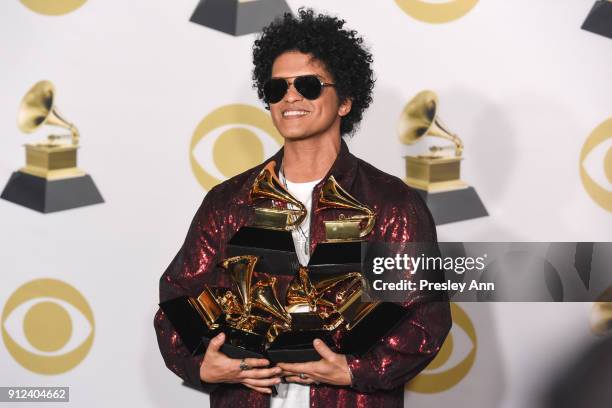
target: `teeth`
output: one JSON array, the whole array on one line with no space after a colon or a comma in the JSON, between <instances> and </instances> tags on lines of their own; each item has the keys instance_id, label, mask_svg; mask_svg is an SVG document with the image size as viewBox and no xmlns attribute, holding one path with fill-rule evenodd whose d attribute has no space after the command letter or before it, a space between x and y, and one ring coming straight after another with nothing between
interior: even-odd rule
<instances>
[{"instance_id":1,"label":"teeth","mask_svg":"<svg viewBox=\"0 0 612 408\"><path fill-rule=\"evenodd\" d=\"M294 111L287 111L283 112L283 116L302 116L307 114L309 112L300 110L296 110Z\"/></svg>"}]
</instances>

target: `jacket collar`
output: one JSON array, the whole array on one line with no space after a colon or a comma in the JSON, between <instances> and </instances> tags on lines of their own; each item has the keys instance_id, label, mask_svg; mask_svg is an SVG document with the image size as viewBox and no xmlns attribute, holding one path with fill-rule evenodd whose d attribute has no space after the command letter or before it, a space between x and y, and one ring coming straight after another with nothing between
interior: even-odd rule
<instances>
[{"instance_id":1,"label":"jacket collar","mask_svg":"<svg viewBox=\"0 0 612 408\"><path fill-rule=\"evenodd\" d=\"M358 160L355 156L350 153L347 145L344 139L341 138L341 143L340 150L336 158L328 172L319 183L315 187L317 190L332 174L340 186L347 191L351 191L357 170ZM277 175L279 175L280 167L284 154L284 145L279 151L263 163L264 167L270 161L276 161L275 171Z\"/></svg>"}]
</instances>

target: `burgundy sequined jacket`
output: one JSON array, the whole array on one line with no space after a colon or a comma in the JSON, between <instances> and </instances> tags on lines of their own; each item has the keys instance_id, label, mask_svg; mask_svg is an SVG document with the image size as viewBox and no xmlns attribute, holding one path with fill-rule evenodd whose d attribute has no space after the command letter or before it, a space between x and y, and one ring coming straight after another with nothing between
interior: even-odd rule
<instances>
[{"instance_id":1,"label":"burgundy sequined jacket","mask_svg":"<svg viewBox=\"0 0 612 408\"><path fill-rule=\"evenodd\" d=\"M404 385L421 371L435 357L451 327L450 305L445 301L404 304L406 311L404 319L368 352L360 358L346 356L354 380L350 386L341 387L322 384L310 386L310 407L403 407ZM280 165L283 155L282 147L275 155L262 164L216 186L208 192L193 219L184 243L160 279L160 302L184 295L197 296L205 285L230 287L229 278L216 266L225 256L225 248L228 241L239 228L252 222L254 214L248 203L248 194L256 176L267 162L274 159ZM431 215L418 194L398 178L382 172L349 152L346 144L343 140L340 151L329 172L313 190L310 245L311 254L317 243L326 239L323 220L338 219L337 210L316 211L317 198L324 182L331 174L346 191L376 212L376 224L368 239L389 242L419 242L436 241L436 231ZM269 396L251 390L239 384L207 384L200 381L199 370L204 355L191 356L163 312L159 309L154 319L159 347L167 367L189 384L210 393L211 407L269 407ZM291 278L280 279L279 293L283 293Z\"/></svg>"}]
</instances>

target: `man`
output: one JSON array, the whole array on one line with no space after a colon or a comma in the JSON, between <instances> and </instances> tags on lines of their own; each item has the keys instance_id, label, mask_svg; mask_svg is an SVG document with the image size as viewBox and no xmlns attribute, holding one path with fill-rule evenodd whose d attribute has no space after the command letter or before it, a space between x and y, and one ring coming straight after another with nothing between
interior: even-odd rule
<instances>
[{"instance_id":1,"label":"man","mask_svg":"<svg viewBox=\"0 0 612 408\"><path fill-rule=\"evenodd\" d=\"M213 286L229 286L229 280L216 266L225 256L226 243L240 227L252 223L254 214L248 203L248 193L256 176L266 164L274 160L277 174L291 193L304 202L311 217L292 233L300 261L304 265L317 244L325 239L323 219L338 219L338 211L316 211L318 198L323 184L332 174L342 188L376 212L376 225L366 239L370 241L405 242L436 241L436 231L430 214L419 196L399 179L384 173L349 153L342 136L352 134L370 103L374 82L371 67L372 58L355 32L343 29L344 21L300 9L297 17L288 15L267 27L255 43L253 55L254 65L253 78L259 95L267 104L274 124L284 139L284 147L264 163L216 186L206 195L192 222L185 242L160 280L160 300L165 301L181 295L197 296L205 284ZM256 407L305 406L374 407L403 406L404 384L422 370L436 355L450 328L451 321L448 302L405 303L405 318L367 353L360 357L335 353L321 341L315 339L314 346L321 356L321 361L297 364L280 363L272 368L266 359L231 359L219 351L225 339L223 334L212 339L204 355L191 357L162 311L158 311L154 321L161 352L168 367L191 385L210 391L211 406L243 406ZM270 397L271 387L281 384L281 377L291 384L283 397ZM281 278L280 287L289 283Z\"/></svg>"}]
</instances>

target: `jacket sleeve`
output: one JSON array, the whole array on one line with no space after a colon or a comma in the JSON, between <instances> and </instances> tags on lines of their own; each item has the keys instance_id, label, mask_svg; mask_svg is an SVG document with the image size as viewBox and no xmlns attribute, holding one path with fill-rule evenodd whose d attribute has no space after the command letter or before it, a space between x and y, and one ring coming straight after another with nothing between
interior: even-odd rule
<instances>
[{"instance_id":1,"label":"jacket sleeve","mask_svg":"<svg viewBox=\"0 0 612 408\"><path fill-rule=\"evenodd\" d=\"M452 325L449 302L444 294L439 301L423 301L405 305L406 313L403 319L391 331L363 356L359 357L347 355L347 360L352 378L352 387L361 392L371 392L379 390L389 390L402 386L424 369L440 349ZM403 201L408 203L407 208L388 217L391 221L383 237L384 241L407 242L437 242L435 226L431 214L418 194L413 190L409 190L409 196Z\"/></svg>"},{"instance_id":2,"label":"jacket sleeve","mask_svg":"<svg viewBox=\"0 0 612 408\"><path fill-rule=\"evenodd\" d=\"M205 283L210 283L216 263L220 242L220 227L217 215L213 206L213 189L208 193L194 216L185 240L175 257L160 278L159 295L160 303L183 295L192 296L197 296ZM157 336L159 348L167 367L189 384L201 390L210 392L216 384L208 384L200 381L200 368L203 358L203 354L192 356L161 309L154 316L154 326Z\"/></svg>"}]
</instances>

